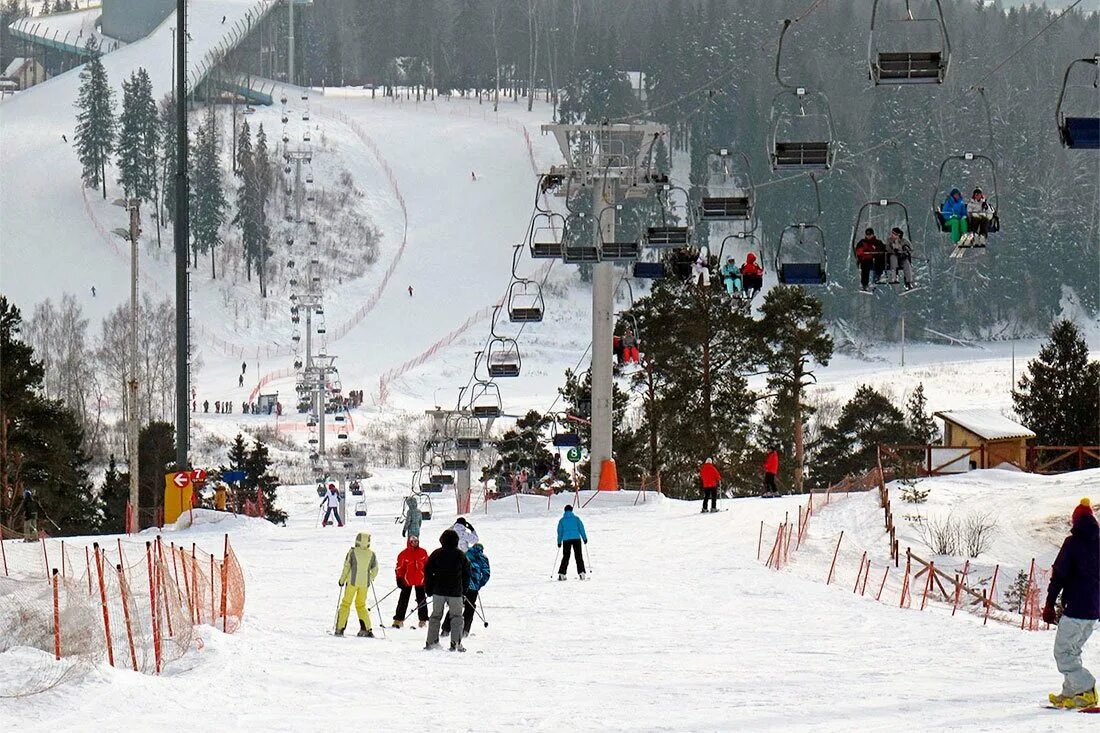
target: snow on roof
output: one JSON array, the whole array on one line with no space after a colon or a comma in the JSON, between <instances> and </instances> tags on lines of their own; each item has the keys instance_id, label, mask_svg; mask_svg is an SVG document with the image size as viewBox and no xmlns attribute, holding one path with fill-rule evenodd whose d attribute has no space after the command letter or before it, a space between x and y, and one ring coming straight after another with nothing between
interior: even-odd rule
<instances>
[{"instance_id":1,"label":"snow on roof","mask_svg":"<svg viewBox=\"0 0 1100 733\"><path fill-rule=\"evenodd\" d=\"M965 429L986 440L996 440L1016 438L1032 438L1036 436L1034 432L1006 417L992 409L973 408L967 409L936 412L935 416Z\"/></svg>"},{"instance_id":2,"label":"snow on roof","mask_svg":"<svg viewBox=\"0 0 1100 733\"><path fill-rule=\"evenodd\" d=\"M27 63L28 59L23 57L14 58L1 76L7 77L11 77L19 73L23 66Z\"/></svg>"}]
</instances>

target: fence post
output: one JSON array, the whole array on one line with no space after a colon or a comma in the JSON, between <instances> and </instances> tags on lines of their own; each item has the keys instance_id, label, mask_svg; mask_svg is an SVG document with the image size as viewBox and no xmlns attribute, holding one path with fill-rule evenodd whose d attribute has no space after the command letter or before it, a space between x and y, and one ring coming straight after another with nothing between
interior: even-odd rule
<instances>
[{"instance_id":1,"label":"fence post","mask_svg":"<svg viewBox=\"0 0 1100 733\"><path fill-rule=\"evenodd\" d=\"M889 569L888 564L885 569L878 593L876 595L876 601L880 600L886 581L888 577Z\"/></svg>"},{"instance_id":2,"label":"fence post","mask_svg":"<svg viewBox=\"0 0 1100 733\"><path fill-rule=\"evenodd\" d=\"M150 598L150 605L151 625L153 640L156 673L159 674L161 665L161 651L159 629L159 624L156 601L154 566L153 564L151 542L146 541L147 568Z\"/></svg>"},{"instance_id":3,"label":"fence post","mask_svg":"<svg viewBox=\"0 0 1100 733\"><path fill-rule=\"evenodd\" d=\"M128 597L129 593L123 569L123 565L120 562L116 567L122 598L122 602L128 642L133 670L138 670L129 609Z\"/></svg>"},{"instance_id":4,"label":"fence post","mask_svg":"<svg viewBox=\"0 0 1100 733\"><path fill-rule=\"evenodd\" d=\"M223 633L226 633L227 625L227 574L229 546L228 533L224 538L223 562L221 570L221 579L222 583L221 592L221 612L223 624Z\"/></svg>"},{"instance_id":5,"label":"fence post","mask_svg":"<svg viewBox=\"0 0 1100 733\"><path fill-rule=\"evenodd\" d=\"M910 582L911 566L911 550L907 547L907 561L899 605L899 608L904 608L908 594Z\"/></svg>"},{"instance_id":6,"label":"fence post","mask_svg":"<svg viewBox=\"0 0 1100 733\"><path fill-rule=\"evenodd\" d=\"M865 549L862 554L859 563L859 567L857 572L857 576L853 590L853 594L857 592L863 574L865 562L867 561L867 553Z\"/></svg>"},{"instance_id":7,"label":"fence post","mask_svg":"<svg viewBox=\"0 0 1100 733\"><path fill-rule=\"evenodd\" d=\"M986 625L989 617L990 610L992 606L997 581L999 573L999 563L995 568L991 586L986 604L985 613L983 621L983 625Z\"/></svg>"},{"instance_id":8,"label":"fence post","mask_svg":"<svg viewBox=\"0 0 1100 733\"><path fill-rule=\"evenodd\" d=\"M842 540L845 532L842 530L839 536L827 579L827 585L829 585L833 576L836 562Z\"/></svg>"},{"instance_id":9,"label":"fence post","mask_svg":"<svg viewBox=\"0 0 1100 733\"><path fill-rule=\"evenodd\" d=\"M90 598L93 592L92 587L92 583L91 568L89 556L89 548L85 545L86 567L86 574L88 585L88 594Z\"/></svg>"},{"instance_id":10,"label":"fence post","mask_svg":"<svg viewBox=\"0 0 1100 733\"><path fill-rule=\"evenodd\" d=\"M757 560L759 560L762 548L762 538L764 526L764 522L765 521L761 520L759 533L758 540L758 545ZM6 563L5 565L5 574L6 572Z\"/></svg>"},{"instance_id":11,"label":"fence post","mask_svg":"<svg viewBox=\"0 0 1100 733\"><path fill-rule=\"evenodd\" d=\"M1031 604L1032 588L1034 582L1035 568L1035 560L1033 557L1031 561L1026 593L1022 607L1022 611L1021 630L1024 630Z\"/></svg>"},{"instance_id":12,"label":"fence post","mask_svg":"<svg viewBox=\"0 0 1100 733\"><path fill-rule=\"evenodd\" d=\"M9 575L8 568L6 560L6 553L4 549L3 533L0 529L0 560L2 560L5 578Z\"/></svg>"},{"instance_id":13,"label":"fence post","mask_svg":"<svg viewBox=\"0 0 1100 733\"><path fill-rule=\"evenodd\" d=\"M61 658L60 631L59 596L59 586L58 573L57 569L53 569L52 574L53 615L54 636L55 658L59 662Z\"/></svg>"},{"instance_id":14,"label":"fence post","mask_svg":"<svg viewBox=\"0 0 1100 733\"><path fill-rule=\"evenodd\" d=\"M926 606L928 594L934 582L935 572L934 560L929 562L927 568L928 575L922 597L921 610L923 611Z\"/></svg>"},{"instance_id":15,"label":"fence post","mask_svg":"<svg viewBox=\"0 0 1100 733\"><path fill-rule=\"evenodd\" d=\"M956 573L956 590L952 612L952 616L954 616L957 610L960 599L963 586L969 570L969 558L964 564L961 577Z\"/></svg>"},{"instance_id":16,"label":"fence post","mask_svg":"<svg viewBox=\"0 0 1100 733\"><path fill-rule=\"evenodd\" d=\"M110 628L109 614L107 600L103 570L103 566L102 555L98 543L93 543L93 549L95 556L101 604L105 633L105 637L108 654L108 658L110 666L114 667L113 644Z\"/></svg>"}]
</instances>

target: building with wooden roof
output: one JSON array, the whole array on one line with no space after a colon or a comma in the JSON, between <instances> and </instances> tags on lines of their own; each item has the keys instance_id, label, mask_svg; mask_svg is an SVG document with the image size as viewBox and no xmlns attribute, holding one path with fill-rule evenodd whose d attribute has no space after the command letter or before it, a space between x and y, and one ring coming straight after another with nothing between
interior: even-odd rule
<instances>
[{"instance_id":1,"label":"building with wooden roof","mask_svg":"<svg viewBox=\"0 0 1100 733\"><path fill-rule=\"evenodd\" d=\"M985 408L938 411L933 415L944 422L943 446L972 449L968 459L972 468L993 468L1006 463L1024 469L1027 465L1027 441L1036 437L1034 432L994 410Z\"/></svg>"}]
</instances>

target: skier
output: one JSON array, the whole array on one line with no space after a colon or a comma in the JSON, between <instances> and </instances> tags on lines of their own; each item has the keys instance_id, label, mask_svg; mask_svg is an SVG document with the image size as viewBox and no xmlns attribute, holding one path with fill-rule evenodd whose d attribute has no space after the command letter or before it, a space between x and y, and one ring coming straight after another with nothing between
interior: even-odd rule
<instances>
[{"instance_id":1,"label":"skier","mask_svg":"<svg viewBox=\"0 0 1100 733\"><path fill-rule=\"evenodd\" d=\"M464 598L463 627L462 637L469 636L472 625L473 618L476 612L476 607L479 591L488 583L490 575L490 567L488 558L484 553L482 544L478 543L470 547L466 554L467 559L470 564L470 575ZM449 633L451 628L451 620L449 616L443 622L443 633Z\"/></svg>"},{"instance_id":2,"label":"skier","mask_svg":"<svg viewBox=\"0 0 1100 733\"><path fill-rule=\"evenodd\" d=\"M475 182L477 181L476 175L474 171L471 171L471 180Z\"/></svg>"},{"instance_id":3,"label":"skier","mask_svg":"<svg viewBox=\"0 0 1100 733\"><path fill-rule=\"evenodd\" d=\"M30 489L25 489L23 494L22 503L24 538L24 542L35 542L38 538L37 522L39 510L38 502L34 498Z\"/></svg>"},{"instance_id":4,"label":"skier","mask_svg":"<svg viewBox=\"0 0 1100 733\"><path fill-rule=\"evenodd\" d=\"M409 297L413 297L413 288L410 284L408 287L408 291Z\"/></svg>"},{"instance_id":5,"label":"skier","mask_svg":"<svg viewBox=\"0 0 1100 733\"><path fill-rule=\"evenodd\" d=\"M637 339L631 327L627 326L624 331L622 341L623 361L627 363L639 363L639 352L637 346Z\"/></svg>"},{"instance_id":6,"label":"skier","mask_svg":"<svg viewBox=\"0 0 1100 733\"><path fill-rule=\"evenodd\" d=\"M368 591L378 572L378 563L375 554L370 548L370 535L366 532L359 532L357 536L354 546L348 550L339 582L340 587L345 588L339 607L335 632L335 636L343 636L353 599L361 628L357 635L361 637L373 637L371 620L366 604Z\"/></svg>"},{"instance_id":7,"label":"skier","mask_svg":"<svg viewBox=\"0 0 1100 733\"><path fill-rule=\"evenodd\" d=\"M710 512L717 512L717 498L718 488L721 480L721 476L712 459L708 457L700 469L700 479L702 487L703 501L701 513L708 513L707 505L708 499L711 503Z\"/></svg>"},{"instance_id":8,"label":"skier","mask_svg":"<svg viewBox=\"0 0 1100 733\"><path fill-rule=\"evenodd\" d=\"M949 229L953 243L959 244L964 235L968 233L967 204L958 188L953 188L941 206L941 214L946 225Z\"/></svg>"},{"instance_id":9,"label":"skier","mask_svg":"<svg viewBox=\"0 0 1100 733\"><path fill-rule=\"evenodd\" d=\"M479 538L471 524L464 517L459 517L451 529L458 535L459 539L458 547L462 552L466 552L470 546L479 542Z\"/></svg>"},{"instance_id":10,"label":"skier","mask_svg":"<svg viewBox=\"0 0 1100 733\"><path fill-rule=\"evenodd\" d=\"M883 276L884 266L883 260L886 249L884 243L876 237L873 228L866 228L864 237L856 244L855 253L860 270L861 291L865 293L871 292L870 287L870 279L873 271L875 284L880 282Z\"/></svg>"},{"instance_id":11,"label":"skier","mask_svg":"<svg viewBox=\"0 0 1100 733\"><path fill-rule=\"evenodd\" d=\"M756 256L752 251L746 254L746 262L740 267L740 272L742 276L742 284L744 292L747 293L750 300L756 296L762 288L764 270L757 262Z\"/></svg>"},{"instance_id":12,"label":"skier","mask_svg":"<svg viewBox=\"0 0 1100 733\"><path fill-rule=\"evenodd\" d=\"M203 405L204 409L204 413L208 413L209 411L209 402L208 400L204 400Z\"/></svg>"},{"instance_id":13,"label":"skier","mask_svg":"<svg viewBox=\"0 0 1100 733\"><path fill-rule=\"evenodd\" d=\"M1067 708L1085 708L1097 705L1096 679L1081 663L1082 650L1100 619L1100 555L1097 550L1100 539L1100 530L1089 499L1084 498L1073 511L1071 533L1064 541L1053 565L1042 620L1058 626L1053 651L1058 670L1065 676L1061 694L1051 693L1048 698L1053 706ZM1064 610L1059 621L1056 606L1060 594Z\"/></svg>"},{"instance_id":14,"label":"skier","mask_svg":"<svg viewBox=\"0 0 1100 733\"><path fill-rule=\"evenodd\" d=\"M410 595L415 591L419 627L423 628L428 622L427 598L424 587L425 579L424 571L428 558L427 552L419 546L418 535L409 535L406 548L398 555L395 569L397 584L400 591L393 621L394 628L401 628L405 618Z\"/></svg>"},{"instance_id":15,"label":"skier","mask_svg":"<svg viewBox=\"0 0 1100 733\"><path fill-rule=\"evenodd\" d=\"M914 286L913 281L912 256L913 248L911 242L905 238L904 234L900 227L893 227L886 243L889 259L889 269L893 272L890 284L897 284L899 280L899 275L904 273L904 282L906 291L912 290Z\"/></svg>"},{"instance_id":16,"label":"skier","mask_svg":"<svg viewBox=\"0 0 1100 733\"><path fill-rule=\"evenodd\" d=\"M465 554L459 549L459 537L455 530L444 530L440 538L441 547L432 552L425 566L425 593L432 597L433 608L429 621L425 650L438 649L441 622L445 606L452 621L450 635L450 651L465 652L461 639L461 627L459 623L462 617L464 592L470 581L470 564Z\"/></svg>"},{"instance_id":17,"label":"skier","mask_svg":"<svg viewBox=\"0 0 1100 733\"><path fill-rule=\"evenodd\" d=\"M329 519L330 515L335 516L338 527L343 527L343 522L339 512L339 506L340 502L338 493L335 484L331 483L328 486L328 491L322 499L321 505L326 507L322 525L327 527L330 523Z\"/></svg>"},{"instance_id":18,"label":"skier","mask_svg":"<svg viewBox=\"0 0 1100 733\"><path fill-rule=\"evenodd\" d=\"M63 142L67 143L68 142L67 137L65 134L62 134ZM94 292L93 295L94 297Z\"/></svg>"},{"instance_id":19,"label":"skier","mask_svg":"<svg viewBox=\"0 0 1100 733\"><path fill-rule=\"evenodd\" d=\"M761 495L765 498L777 497L779 494L776 483L776 478L779 468L779 461L778 446L773 445L770 450L763 463L764 479L764 493Z\"/></svg>"},{"instance_id":20,"label":"skier","mask_svg":"<svg viewBox=\"0 0 1100 733\"><path fill-rule=\"evenodd\" d=\"M215 401L215 414L220 414L221 412L221 402L219 401Z\"/></svg>"},{"instance_id":21,"label":"skier","mask_svg":"<svg viewBox=\"0 0 1100 733\"><path fill-rule=\"evenodd\" d=\"M587 536L583 522L574 514L572 505L566 505L557 526L557 544L559 548L564 547L558 573L558 581L566 581L566 574L571 552L576 554L576 567L581 580L586 579L586 570L583 555L582 541L587 544Z\"/></svg>"},{"instance_id":22,"label":"skier","mask_svg":"<svg viewBox=\"0 0 1100 733\"><path fill-rule=\"evenodd\" d=\"M739 297L742 293L742 279L741 272L737 265L733 257L729 257L726 264L722 268L721 272L728 295L732 297Z\"/></svg>"},{"instance_id":23,"label":"skier","mask_svg":"<svg viewBox=\"0 0 1100 733\"><path fill-rule=\"evenodd\" d=\"M247 366L246 362L242 362L242 375L246 373L247 367Z\"/></svg>"},{"instance_id":24,"label":"skier","mask_svg":"<svg viewBox=\"0 0 1100 733\"><path fill-rule=\"evenodd\" d=\"M243 387L244 378L244 374L242 373L243 374L239 376L239 381L238 385L239 387Z\"/></svg>"},{"instance_id":25,"label":"skier","mask_svg":"<svg viewBox=\"0 0 1100 733\"><path fill-rule=\"evenodd\" d=\"M96 292L96 288L93 284L93 286L91 286L91 293L94 299L95 296L96 298L97 290Z\"/></svg>"},{"instance_id":26,"label":"skier","mask_svg":"<svg viewBox=\"0 0 1100 733\"><path fill-rule=\"evenodd\" d=\"M422 513L417 504L416 498L412 496L406 498L405 503L407 508L405 522L402 531L402 537L419 537L422 520Z\"/></svg>"}]
</instances>

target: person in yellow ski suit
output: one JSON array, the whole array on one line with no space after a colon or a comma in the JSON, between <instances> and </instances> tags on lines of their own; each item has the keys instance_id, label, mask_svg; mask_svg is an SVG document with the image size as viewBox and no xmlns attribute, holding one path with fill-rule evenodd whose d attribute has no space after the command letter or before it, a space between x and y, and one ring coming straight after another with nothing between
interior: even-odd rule
<instances>
[{"instance_id":1,"label":"person in yellow ski suit","mask_svg":"<svg viewBox=\"0 0 1100 733\"><path fill-rule=\"evenodd\" d=\"M348 550L339 582L340 586L345 588L339 607L335 632L335 636L343 636L353 599L360 624L358 636L373 637L371 619L366 606L368 590L379 570L379 566L375 554L370 548L370 535L366 532L359 532L356 538L355 545Z\"/></svg>"}]
</instances>

